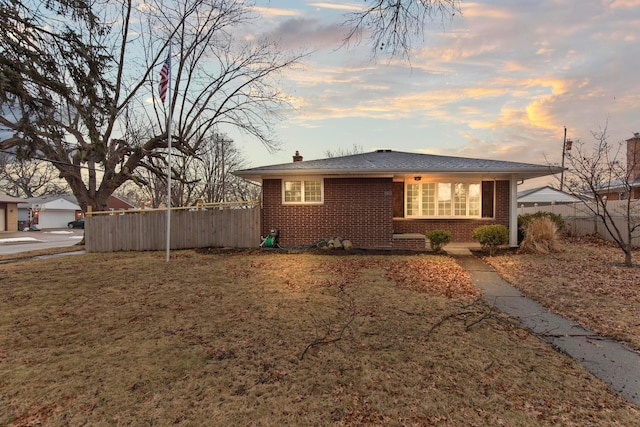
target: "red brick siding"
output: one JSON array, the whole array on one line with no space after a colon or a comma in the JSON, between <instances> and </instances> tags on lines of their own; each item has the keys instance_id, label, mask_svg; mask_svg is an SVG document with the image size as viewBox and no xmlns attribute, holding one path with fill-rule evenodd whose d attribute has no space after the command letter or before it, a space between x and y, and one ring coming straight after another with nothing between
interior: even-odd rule
<instances>
[{"instance_id":1,"label":"red brick siding","mask_svg":"<svg viewBox=\"0 0 640 427\"><path fill-rule=\"evenodd\" d=\"M634 180L640 178L640 137L634 137L626 140L627 144L627 173L630 178L630 180Z\"/></svg>"},{"instance_id":2,"label":"red brick siding","mask_svg":"<svg viewBox=\"0 0 640 427\"><path fill-rule=\"evenodd\" d=\"M112 196L110 196L107 201L107 208L116 210L125 209L125 210L134 208L134 206L122 200Z\"/></svg>"},{"instance_id":3,"label":"red brick siding","mask_svg":"<svg viewBox=\"0 0 640 427\"><path fill-rule=\"evenodd\" d=\"M355 247L391 247L393 230L392 211L392 178L325 178L324 183L324 203L320 205L282 205L282 180L263 180L263 235L267 235L270 229L275 228L280 229L280 244L284 246L310 244L324 238L339 237L350 240Z\"/></svg>"},{"instance_id":4,"label":"red brick siding","mask_svg":"<svg viewBox=\"0 0 640 427\"><path fill-rule=\"evenodd\" d=\"M402 241L392 239L393 233L417 233L424 234L427 230L442 229L452 232L454 242L472 242L472 231L479 226L490 224L502 224L509 227L509 181L496 181L495 208L495 218L477 219L445 219L441 220L423 219L417 220L393 219L393 184L391 178L325 178L324 183L324 205L282 205L282 185L280 179L263 180L263 235L267 235L272 227L280 230L280 244L284 246L310 244L324 238L339 237L351 240L354 246L364 248L389 247L402 248L406 247L417 248L422 244L417 240Z\"/></svg>"},{"instance_id":5,"label":"red brick siding","mask_svg":"<svg viewBox=\"0 0 640 427\"><path fill-rule=\"evenodd\" d=\"M495 218L469 219L394 219L394 232L398 234L405 233L422 233L438 229L450 231L452 234L452 242L469 242L473 241L472 234L474 229L482 225L499 224L509 227L509 181L496 181L495 204Z\"/></svg>"},{"instance_id":6,"label":"red brick siding","mask_svg":"<svg viewBox=\"0 0 640 427\"><path fill-rule=\"evenodd\" d=\"M424 238L399 238L393 240L393 248L396 249L421 250L425 250L427 247L426 239Z\"/></svg>"},{"instance_id":7,"label":"red brick siding","mask_svg":"<svg viewBox=\"0 0 640 427\"><path fill-rule=\"evenodd\" d=\"M496 191L495 214L495 223L505 225L503 226L509 227L509 219L510 197L510 181L496 181Z\"/></svg>"}]
</instances>

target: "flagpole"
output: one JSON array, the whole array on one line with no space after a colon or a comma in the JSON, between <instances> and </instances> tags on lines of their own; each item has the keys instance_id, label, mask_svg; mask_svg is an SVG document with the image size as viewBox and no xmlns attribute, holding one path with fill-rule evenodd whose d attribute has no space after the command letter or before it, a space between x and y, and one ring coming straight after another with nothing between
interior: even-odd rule
<instances>
[{"instance_id":1,"label":"flagpole","mask_svg":"<svg viewBox=\"0 0 640 427\"><path fill-rule=\"evenodd\" d=\"M171 86L172 78L171 67L169 67L168 76L168 85L167 89L168 93L168 109L169 107L167 122L167 130L168 154L167 161L168 165L167 180L167 201L166 230L166 262L169 262L170 258L170 246L171 238L170 234L171 230L171 179L172 170L171 167L172 145L172 90ZM169 52L167 56L171 57L171 40L168 45Z\"/></svg>"},{"instance_id":2,"label":"flagpole","mask_svg":"<svg viewBox=\"0 0 640 427\"><path fill-rule=\"evenodd\" d=\"M564 130L563 148L562 155L561 171L560 184L560 189L561 193L563 191L564 181L564 173L565 157L567 142L566 134L567 136L567 129L565 125Z\"/></svg>"}]
</instances>

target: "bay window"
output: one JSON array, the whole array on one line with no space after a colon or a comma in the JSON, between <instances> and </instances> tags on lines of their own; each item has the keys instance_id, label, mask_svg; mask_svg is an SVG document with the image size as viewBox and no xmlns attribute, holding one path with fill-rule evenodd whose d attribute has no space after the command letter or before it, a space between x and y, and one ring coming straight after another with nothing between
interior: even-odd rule
<instances>
[{"instance_id":1,"label":"bay window","mask_svg":"<svg viewBox=\"0 0 640 427\"><path fill-rule=\"evenodd\" d=\"M417 182L406 184L405 192L406 196L406 217L480 217L482 212L482 187L480 182Z\"/></svg>"}]
</instances>

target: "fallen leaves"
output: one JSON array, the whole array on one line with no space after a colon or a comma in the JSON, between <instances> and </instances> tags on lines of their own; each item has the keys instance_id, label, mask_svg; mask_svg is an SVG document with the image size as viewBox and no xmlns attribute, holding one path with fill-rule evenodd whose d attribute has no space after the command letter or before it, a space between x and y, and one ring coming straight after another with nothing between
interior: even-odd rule
<instances>
[{"instance_id":1,"label":"fallen leaves","mask_svg":"<svg viewBox=\"0 0 640 427\"><path fill-rule=\"evenodd\" d=\"M491 317L467 329L487 311L482 307L469 307L468 297L476 294L466 273L450 257L419 254L378 256L340 256L336 255L182 251L167 267L163 253L82 254L82 276L77 275L78 257L1 265L0 291L0 425L170 424L301 425L589 425L610 426L638 424L638 410L568 358L516 326ZM297 356L313 338L327 338L302 360ZM340 341L340 329L355 315ZM429 332L439 319L454 320L441 322L434 334Z\"/></svg>"},{"instance_id":2,"label":"fallen leaves","mask_svg":"<svg viewBox=\"0 0 640 427\"><path fill-rule=\"evenodd\" d=\"M623 260L623 252L617 247L593 238L565 240L565 252L546 255L518 254L507 254L485 259L495 268L498 273L528 296L538 301L555 312L568 317L601 334L626 341L640 351L640 325L637 320L640 309L640 268L636 266L630 268L620 264ZM636 251L636 262L639 255Z\"/></svg>"},{"instance_id":3,"label":"fallen leaves","mask_svg":"<svg viewBox=\"0 0 640 427\"><path fill-rule=\"evenodd\" d=\"M388 279L392 280L400 288L422 293L456 299L475 299L480 295L480 291L472 283L470 273L463 269L451 258L426 255L417 255L413 256L379 256L359 258L346 258L338 260L332 259L322 264L322 270L330 274L331 278L323 281L325 285L345 283L352 285L358 282L359 273L364 269L377 270L383 271Z\"/></svg>"},{"instance_id":4,"label":"fallen leaves","mask_svg":"<svg viewBox=\"0 0 640 427\"><path fill-rule=\"evenodd\" d=\"M416 257L403 262L391 262L385 265L389 278L402 288L449 298L464 299L472 299L480 296L480 291L472 283L470 274L451 259L434 261L434 257Z\"/></svg>"}]
</instances>

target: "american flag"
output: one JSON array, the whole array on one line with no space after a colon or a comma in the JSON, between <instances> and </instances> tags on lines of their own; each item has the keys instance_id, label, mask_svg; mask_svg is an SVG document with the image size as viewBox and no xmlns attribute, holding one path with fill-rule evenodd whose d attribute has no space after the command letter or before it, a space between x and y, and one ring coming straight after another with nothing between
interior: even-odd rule
<instances>
[{"instance_id":1,"label":"american flag","mask_svg":"<svg viewBox=\"0 0 640 427\"><path fill-rule=\"evenodd\" d=\"M170 54L168 54L160 72L160 78L159 85L158 89L160 98L163 103L165 102L167 92L169 83L169 73L171 65L171 59Z\"/></svg>"}]
</instances>

